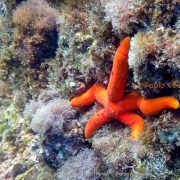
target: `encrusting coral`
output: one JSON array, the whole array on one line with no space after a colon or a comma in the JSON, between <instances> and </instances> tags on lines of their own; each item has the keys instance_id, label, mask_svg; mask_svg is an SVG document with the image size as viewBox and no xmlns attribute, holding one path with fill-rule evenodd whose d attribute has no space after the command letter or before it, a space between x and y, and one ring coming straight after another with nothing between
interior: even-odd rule
<instances>
[{"instance_id":1,"label":"encrusting coral","mask_svg":"<svg viewBox=\"0 0 180 180\"><path fill-rule=\"evenodd\" d=\"M89 119L86 125L85 130L85 138L91 138L97 129L98 129L103 125L108 122L113 118L114 118L132 127L132 132L131 137L135 140L139 139L139 137L144 128L144 122L142 118L137 114L130 112L133 110L140 109L143 114L148 115L153 115L158 113L163 110L168 108L172 109L176 109L179 107L179 103L177 99L173 97L162 97L158 98L150 99L143 98L140 94L136 92L132 92L125 97L124 96L124 92L127 78L128 68L128 54L130 46L130 37L126 37L121 43L116 52L115 55L112 69L110 79L107 90L102 85L98 84L93 85L88 91L81 95L76 97L71 100L71 106L76 107L82 106L86 106L92 104L96 100L105 107L94 115L94 116Z\"/></svg>"}]
</instances>

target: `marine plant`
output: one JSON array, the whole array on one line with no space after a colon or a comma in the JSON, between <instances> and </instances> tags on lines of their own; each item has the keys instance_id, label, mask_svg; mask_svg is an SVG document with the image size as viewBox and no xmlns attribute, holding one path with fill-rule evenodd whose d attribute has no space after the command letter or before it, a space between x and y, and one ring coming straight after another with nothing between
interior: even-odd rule
<instances>
[{"instance_id":1,"label":"marine plant","mask_svg":"<svg viewBox=\"0 0 180 180\"><path fill-rule=\"evenodd\" d=\"M141 32L137 34L132 38L131 45L131 49L129 54L129 58L128 60L130 68L132 68L133 72L133 77L134 81L138 86L144 96L149 97L156 97L161 94L166 95L172 95L172 94L178 98L179 96L179 82L180 78L179 73L180 73L179 62L179 53L180 47L179 38L179 34L175 31L171 29L164 29L163 27L151 32Z\"/></svg>"},{"instance_id":2,"label":"marine plant","mask_svg":"<svg viewBox=\"0 0 180 180\"><path fill-rule=\"evenodd\" d=\"M72 180L77 180L77 178L83 180L95 180L101 176L101 173L99 172L100 164L99 158L97 156L94 152L93 150L86 148L84 150L74 157L73 157L66 162L62 168L61 168L57 171L55 176L60 180L69 180L69 178L70 176ZM81 163L81 164L79 163L80 161Z\"/></svg>"},{"instance_id":3,"label":"marine plant","mask_svg":"<svg viewBox=\"0 0 180 180\"><path fill-rule=\"evenodd\" d=\"M38 101L31 101L27 106L24 112L24 117L31 120L30 126L32 130L37 133L42 137L40 144L43 152L41 156L42 156L45 162L51 167L55 169L59 168L70 158L76 154L78 154L81 149L86 147L90 147L89 143L84 141L82 127L81 123L75 119L77 115L77 111L71 108L70 104L68 100L59 98L58 91L50 91L44 90L39 96Z\"/></svg>"},{"instance_id":4,"label":"marine plant","mask_svg":"<svg viewBox=\"0 0 180 180\"><path fill-rule=\"evenodd\" d=\"M150 11L151 7L148 3L144 3L143 1L129 0L109 0L111 1L101 0L102 4L104 5L106 16L105 15L106 20L111 22L115 31L117 31L121 34L131 34L136 32L139 30L143 30L147 28L149 24L149 21L152 15L152 12Z\"/></svg>"},{"instance_id":5,"label":"marine plant","mask_svg":"<svg viewBox=\"0 0 180 180\"><path fill-rule=\"evenodd\" d=\"M59 15L58 11L53 8L50 7L48 3L44 0L29 0L25 2L23 2L19 5L17 7L13 14L12 20L14 24L18 31L17 33L15 42L16 50L19 54L20 58L26 62L22 61L22 63L30 65L31 67L35 67L37 66L46 58L54 57L55 56L55 52L57 48L58 28L58 19Z\"/></svg>"}]
</instances>

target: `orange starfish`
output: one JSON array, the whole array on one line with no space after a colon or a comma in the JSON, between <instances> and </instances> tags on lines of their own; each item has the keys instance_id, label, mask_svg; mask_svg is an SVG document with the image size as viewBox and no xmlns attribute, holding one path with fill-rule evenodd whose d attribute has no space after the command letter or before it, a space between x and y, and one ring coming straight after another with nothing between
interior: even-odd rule
<instances>
[{"instance_id":1,"label":"orange starfish","mask_svg":"<svg viewBox=\"0 0 180 180\"><path fill-rule=\"evenodd\" d=\"M137 114L131 111L135 110L140 109L143 114L148 115L154 115L167 108L173 109L177 109L179 107L179 103L177 99L173 97L169 96L151 99L147 99L143 98L140 94L134 91L124 97L124 93L127 79L128 71L128 54L130 46L130 37L126 37L121 43L117 50L115 54L112 70L109 83L107 89L103 85L95 84L83 94L72 99L71 102L71 106L76 107L86 106L91 104L96 101L105 107L89 119L86 125L85 130L85 138L91 138L96 131L98 129L105 124L113 119L116 119L123 123L128 125L132 127L132 131L131 136L133 140L137 140L144 129L144 120Z\"/></svg>"}]
</instances>

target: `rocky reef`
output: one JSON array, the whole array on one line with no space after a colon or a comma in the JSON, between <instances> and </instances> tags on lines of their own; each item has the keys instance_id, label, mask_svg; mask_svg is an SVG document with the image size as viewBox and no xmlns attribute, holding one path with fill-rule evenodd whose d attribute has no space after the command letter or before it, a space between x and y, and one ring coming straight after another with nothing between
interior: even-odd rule
<instances>
[{"instance_id":1,"label":"rocky reef","mask_svg":"<svg viewBox=\"0 0 180 180\"><path fill-rule=\"evenodd\" d=\"M84 128L89 118L102 107L97 103L86 107L78 108L71 107L70 100L75 96L80 95L95 83L100 83L107 87L113 63L113 58L120 41L127 36L131 37L128 59L129 73L125 94L135 90L139 92L145 98L153 98L165 96L172 96L180 100L180 2L175 0L63 0L1 0L0 5L0 166L0 179L5 180L13 179L18 180L39 179L44 180L48 179L67 180L95 180L99 179L108 180L124 179L141 180L148 179L152 180L161 179L175 180L180 178L180 160L179 156L180 144L180 110L166 110L154 116L147 116L138 112L145 120L145 129L139 140L133 141L129 138L130 128L116 121L111 121L97 131L94 137L90 139L85 139Z\"/></svg>"}]
</instances>

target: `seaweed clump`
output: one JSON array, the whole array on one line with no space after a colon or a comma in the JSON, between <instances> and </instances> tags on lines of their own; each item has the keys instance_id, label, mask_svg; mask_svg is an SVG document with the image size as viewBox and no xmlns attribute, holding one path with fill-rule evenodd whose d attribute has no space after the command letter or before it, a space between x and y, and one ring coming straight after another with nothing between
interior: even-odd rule
<instances>
[{"instance_id":1,"label":"seaweed clump","mask_svg":"<svg viewBox=\"0 0 180 180\"><path fill-rule=\"evenodd\" d=\"M18 31L16 37L14 46L16 46L17 51L20 57L18 58L22 58L22 63L30 65L31 67L35 67L40 65L42 60L46 58L50 58L55 57L55 53L57 48L58 33L57 29L58 25L58 19L59 13L55 9L51 8L47 2L43 0L39 0L37 1L33 0L29 0L21 3L16 9L13 14L12 20L14 24Z\"/></svg>"},{"instance_id":2,"label":"seaweed clump","mask_svg":"<svg viewBox=\"0 0 180 180\"><path fill-rule=\"evenodd\" d=\"M52 65L49 69L49 87L58 87L61 89L61 93L65 96L72 96L79 93L79 91L87 89L91 84L97 81L107 84L107 81L112 64L112 56L116 46L119 44L119 39L112 31L112 27L110 23L105 21L103 9L101 5L100 1L93 1L89 2L83 1L77 3L75 2L68 2L62 3L61 9L62 13L60 17L61 21L61 26L63 27L59 36L58 46L56 60L51 63ZM104 65L104 69L100 68ZM96 6L93 4L96 3Z\"/></svg>"},{"instance_id":3,"label":"seaweed clump","mask_svg":"<svg viewBox=\"0 0 180 180\"><path fill-rule=\"evenodd\" d=\"M145 3L142 1L122 0L112 0L108 1L106 0L102 0L102 2L104 6L106 15L105 16L106 20L112 23L113 29L122 35L123 34L127 34L131 35L136 33L138 31L146 29L150 24L150 20L152 16L152 4L150 3Z\"/></svg>"},{"instance_id":4,"label":"seaweed clump","mask_svg":"<svg viewBox=\"0 0 180 180\"><path fill-rule=\"evenodd\" d=\"M170 143L168 149L166 143L166 148L162 149L161 148L163 145L160 143L158 143L158 134L154 131L148 132L148 129L144 134L144 138L142 138L142 142L134 142L127 138L128 130L126 127L123 131L116 126L116 123L104 127L104 129L100 129L98 134L93 137L92 146L94 150L99 156L107 169L106 168L106 173L102 173L102 177L105 179L125 179L125 178L134 180L137 179L139 180L144 179L170 179L176 178L178 173L178 169L172 167L172 162L176 162L176 167L178 162L177 155L175 156L177 149L175 150ZM149 122L148 126L152 125L151 128L155 129L152 124L152 122ZM167 152L170 147L172 151ZM147 140L149 138L152 140Z\"/></svg>"},{"instance_id":5,"label":"seaweed clump","mask_svg":"<svg viewBox=\"0 0 180 180\"><path fill-rule=\"evenodd\" d=\"M141 31L145 31L154 30L162 26L166 28L170 28L174 29L174 26L178 19L180 12L180 3L176 0L132 0L126 0L128 1L122 0L101 0L102 3L105 9L105 13L106 13L105 17L107 21L111 22L113 26L113 29L121 35L126 34L133 35Z\"/></svg>"},{"instance_id":6,"label":"seaweed clump","mask_svg":"<svg viewBox=\"0 0 180 180\"><path fill-rule=\"evenodd\" d=\"M57 179L62 180L69 180L69 178L72 180L78 180L76 179L83 180L95 180L99 178L100 178L100 174L99 170L100 166L100 162L98 158L95 153L91 150L86 148L82 151L76 156L68 160L61 169L58 170L56 174Z\"/></svg>"},{"instance_id":7,"label":"seaweed clump","mask_svg":"<svg viewBox=\"0 0 180 180\"><path fill-rule=\"evenodd\" d=\"M138 85L143 95L147 97L155 97L161 95L171 95L175 96L179 99L179 83L180 79L179 56L180 47L179 40L179 34L174 31L170 29L166 29L160 28L153 32L145 33L139 33L132 38L131 45L131 49L129 55L129 65L133 70L134 75L133 79Z\"/></svg>"},{"instance_id":8,"label":"seaweed clump","mask_svg":"<svg viewBox=\"0 0 180 180\"><path fill-rule=\"evenodd\" d=\"M0 81L3 88L1 94L4 95L6 90L9 94L12 93L12 89L26 91L26 94L32 96L39 91L39 88L45 88L47 83L46 74L48 68L47 61L51 58L55 58L56 51L58 44L58 35L59 27L58 22L59 12L50 6L46 1L42 0L35 1L31 0L27 1L24 1L16 6L15 11L11 8L15 8L15 4L11 6L11 2L7 1L4 2L5 5L1 7L7 10L7 12L4 12L2 18L0 17L1 21L0 28L2 33L0 35L0 43L1 47L0 52ZM26 100L26 97L23 98Z\"/></svg>"},{"instance_id":9,"label":"seaweed clump","mask_svg":"<svg viewBox=\"0 0 180 180\"><path fill-rule=\"evenodd\" d=\"M39 97L39 99L37 102L33 101L26 107L29 111L25 110L24 114L27 119L31 119L32 116L31 125L32 130L39 134L41 138L41 146L43 151L42 156L45 162L51 167L55 169L59 168L71 157L79 153L81 149L86 147L90 147L90 144L84 140L82 127L81 123L74 119L77 117L77 112L71 108L68 100L57 98L55 93L53 91L49 92L44 91Z\"/></svg>"}]
</instances>

